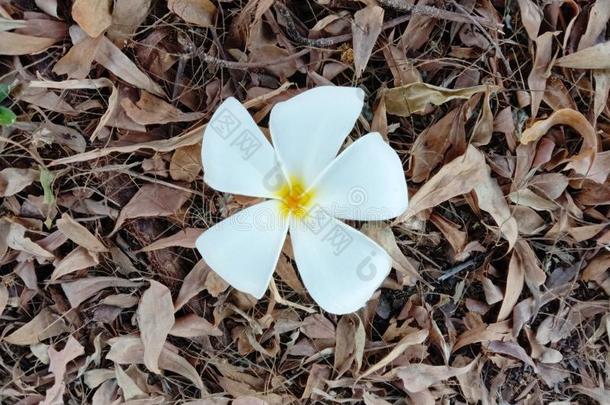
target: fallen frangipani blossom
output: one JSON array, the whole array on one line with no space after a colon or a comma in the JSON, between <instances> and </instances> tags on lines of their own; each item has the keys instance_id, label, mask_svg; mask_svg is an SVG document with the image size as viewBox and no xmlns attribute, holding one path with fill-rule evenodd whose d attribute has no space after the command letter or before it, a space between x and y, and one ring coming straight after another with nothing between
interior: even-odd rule
<instances>
[{"instance_id":1,"label":"fallen frangipani blossom","mask_svg":"<svg viewBox=\"0 0 610 405\"><path fill-rule=\"evenodd\" d=\"M362 307L384 280L391 268L391 258L378 244L338 219L365 221L391 219L406 211L408 203L407 187L401 162L395 151L376 133L367 134L351 144L337 157L339 149L351 131L363 107L364 92L357 88L327 86L306 91L287 101L276 104L270 114L270 129L273 148L244 107L234 98L227 99L217 110L205 130L202 146L202 161L205 182L217 191L270 199L245 209L210 228L197 239L196 246L209 266L232 286L261 299L269 284L288 231L290 231L295 260L304 284L315 301L326 311L337 314L350 313Z\"/></svg>"}]
</instances>

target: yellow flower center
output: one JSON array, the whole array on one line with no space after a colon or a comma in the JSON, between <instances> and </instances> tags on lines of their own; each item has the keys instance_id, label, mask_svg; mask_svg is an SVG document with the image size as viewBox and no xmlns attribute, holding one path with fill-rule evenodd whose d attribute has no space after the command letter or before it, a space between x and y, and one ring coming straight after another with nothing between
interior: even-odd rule
<instances>
[{"instance_id":1,"label":"yellow flower center","mask_svg":"<svg viewBox=\"0 0 610 405\"><path fill-rule=\"evenodd\" d=\"M286 217L291 214L297 218L303 218L307 213L313 201L314 193L312 190L306 191L304 183L299 179L293 176L290 181L281 186L279 190L276 193L281 202L280 207L280 211L283 216Z\"/></svg>"}]
</instances>

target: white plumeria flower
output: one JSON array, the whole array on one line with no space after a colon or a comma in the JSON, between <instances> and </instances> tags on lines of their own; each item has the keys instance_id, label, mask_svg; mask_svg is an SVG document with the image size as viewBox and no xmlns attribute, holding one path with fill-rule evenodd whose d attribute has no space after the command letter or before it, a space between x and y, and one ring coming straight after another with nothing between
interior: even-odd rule
<instances>
[{"instance_id":1,"label":"white plumeria flower","mask_svg":"<svg viewBox=\"0 0 610 405\"><path fill-rule=\"evenodd\" d=\"M306 91L286 101L276 104L271 111L269 126L274 147L270 144L244 107L235 98L229 98L218 108L205 130L202 146L202 161L205 182L217 191L269 199L243 210L208 229L197 239L196 246L209 266L236 289L261 299L267 289L289 230L295 258L304 285L322 309L335 314L351 313L363 306L387 276L391 268L391 259L384 249L368 237L339 220L382 220L396 217L406 210L408 203L407 187L401 162L395 151L376 133L370 133L358 139L337 156L338 151L351 131L363 107L364 92L357 88L325 86Z\"/></svg>"}]
</instances>

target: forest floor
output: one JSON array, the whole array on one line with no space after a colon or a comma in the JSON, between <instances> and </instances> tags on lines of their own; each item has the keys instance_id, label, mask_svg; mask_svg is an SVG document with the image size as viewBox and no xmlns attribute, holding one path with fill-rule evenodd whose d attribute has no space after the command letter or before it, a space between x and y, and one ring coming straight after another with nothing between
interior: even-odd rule
<instances>
[{"instance_id":1,"label":"forest floor","mask_svg":"<svg viewBox=\"0 0 610 405\"><path fill-rule=\"evenodd\" d=\"M610 103L610 0L308 0L0 0L0 402L4 404L291 404L295 403L434 404L610 404L610 209ZM355 224L391 253L394 268L367 305L356 313L338 316L320 310L303 286L289 243L282 251L271 288L260 301L234 289L211 270L195 249L195 240L205 229L260 200L217 192L203 183L200 153L203 129L222 101L231 96L242 102L265 132L271 107L309 88L326 85L357 86L366 93L364 107L350 140L379 131L402 159L410 197L409 211L392 221Z\"/></svg>"}]
</instances>

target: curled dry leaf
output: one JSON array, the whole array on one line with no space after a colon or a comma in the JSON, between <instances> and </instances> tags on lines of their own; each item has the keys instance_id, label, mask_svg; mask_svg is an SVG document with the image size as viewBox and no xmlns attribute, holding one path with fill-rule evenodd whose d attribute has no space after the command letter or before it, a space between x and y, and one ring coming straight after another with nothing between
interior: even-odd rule
<instances>
[{"instance_id":1,"label":"curled dry leaf","mask_svg":"<svg viewBox=\"0 0 610 405\"><path fill-rule=\"evenodd\" d=\"M112 361L117 364L144 364L144 345L139 337L127 336L114 337L107 342L112 346L105 359ZM158 365L160 369L171 371L188 379L196 385L199 389L204 390L204 385L198 372L188 361L167 347L163 347L158 360Z\"/></svg>"},{"instance_id":2,"label":"curled dry leaf","mask_svg":"<svg viewBox=\"0 0 610 405\"><path fill-rule=\"evenodd\" d=\"M164 124L172 122L185 122L197 120L202 118L204 114L197 112L185 113L172 105L144 91L140 94L140 99L134 104L130 99L126 98L121 101L121 105L127 114L132 120L141 125L160 124Z\"/></svg>"},{"instance_id":3,"label":"curled dry leaf","mask_svg":"<svg viewBox=\"0 0 610 405\"><path fill-rule=\"evenodd\" d=\"M54 347L49 347L48 352L49 362L50 360L49 370L54 376L54 383L52 387L47 390L45 399L39 405L53 405L61 403L64 403L63 398L65 390L64 377L67 370L67 364L71 361L84 354L84 347L70 334L64 348L60 351L56 351Z\"/></svg>"},{"instance_id":4,"label":"curled dry leaf","mask_svg":"<svg viewBox=\"0 0 610 405\"><path fill-rule=\"evenodd\" d=\"M39 178L39 171L34 169L22 169L9 167L0 171L0 197L8 197L16 194L30 185Z\"/></svg>"},{"instance_id":5,"label":"curled dry leaf","mask_svg":"<svg viewBox=\"0 0 610 405\"><path fill-rule=\"evenodd\" d=\"M499 88L495 86L482 85L465 88L455 89L449 89L431 85L424 83L418 82L403 86L389 89L384 92L386 107L388 113L400 116L407 117L411 115L424 112L428 104L440 105L454 99L468 99L472 96L477 93L488 91L497 91Z\"/></svg>"},{"instance_id":6,"label":"curled dry leaf","mask_svg":"<svg viewBox=\"0 0 610 405\"><path fill-rule=\"evenodd\" d=\"M583 137L583 141L579 153L571 159L571 166L578 174L587 175L590 169L598 149L598 138L595 130L582 113L571 109L562 109L555 112L546 119L537 121L523 132L521 139L521 144L526 144L536 141L546 134L554 125L567 125L571 127Z\"/></svg>"},{"instance_id":7,"label":"curled dry leaf","mask_svg":"<svg viewBox=\"0 0 610 405\"><path fill-rule=\"evenodd\" d=\"M59 231L72 241L77 244L92 252L107 252L108 250L104 244L86 228L75 220L68 214L64 213L60 219L55 222Z\"/></svg>"},{"instance_id":8,"label":"curled dry leaf","mask_svg":"<svg viewBox=\"0 0 610 405\"><path fill-rule=\"evenodd\" d=\"M8 55L13 56L37 54L44 51L56 42L59 41L55 38L51 38L39 37L28 35L19 34L11 32L1 31L0 34L0 55Z\"/></svg>"},{"instance_id":9,"label":"curled dry leaf","mask_svg":"<svg viewBox=\"0 0 610 405\"><path fill-rule=\"evenodd\" d=\"M190 193L154 183L148 183L141 187L141 188L123 208L118 217L111 235L118 231L125 220L130 219L144 217L169 216L176 214L189 197Z\"/></svg>"},{"instance_id":10,"label":"curled dry leaf","mask_svg":"<svg viewBox=\"0 0 610 405\"><path fill-rule=\"evenodd\" d=\"M72 7L71 13L73 18L78 24L89 36L94 38L99 36L112 24L112 18L110 12L112 0L75 0Z\"/></svg>"},{"instance_id":11,"label":"curled dry leaf","mask_svg":"<svg viewBox=\"0 0 610 405\"><path fill-rule=\"evenodd\" d=\"M209 0L168 0L167 5L170 10L187 22L204 27L208 27L213 25L217 10L216 6Z\"/></svg>"},{"instance_id":12,"label":"curled dry leaf","mask_svg":"<svg viewBox=\"0 0 610 405\"><path fill-rule=\"evenodd\" d=\"M174 308L171 296L171 293L167 287L154 280L150 280L150 286L143 294L136 313L142 341L144 348L143 362L150 371L159 374L160 372L158 365L159 357L163 349L168 334L174 324Z\"/></svg>"},{"instance_id":13,"label":"curled dry leaf","mask_svg":"<svg viewBox=\"0 0 610 405\"><path fill-rule=\"evenodd\" d=\"M374 5L370 5L358 11L354 15L354 20L352 24L353 39L354 61L356 78L360 78L368 62L375 44L382 28L383 23L384 11L381 7Z\"/></svg>"},{"instance_id":14,"label":"curled dry leaf","mask_svg":"<svg viewBox=\"0 0 610 405\"><path fill-rule=\"evenodd\" d=\"M33 319L9 335L3 338L2 341L16 345L25 346L38 343L41 341L60 334L69 331L68 327L61 316L55 314L48 308L43 308Z\"/></svg>"}]
</instances>

